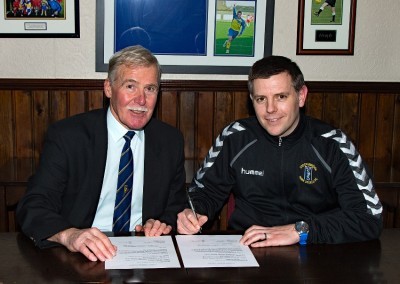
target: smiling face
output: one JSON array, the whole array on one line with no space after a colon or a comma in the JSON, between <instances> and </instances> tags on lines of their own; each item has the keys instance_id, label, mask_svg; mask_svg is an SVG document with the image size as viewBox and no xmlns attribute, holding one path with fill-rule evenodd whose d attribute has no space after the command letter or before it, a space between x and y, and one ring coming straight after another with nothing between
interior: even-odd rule
<instances>
[{"instance_id":1,"label":"smiling face","mask_svg":"<svg viewBox=\"0 0 400 284\"><path fill-rule=\"evenodd\" d=\"M158 70L156 65L131 67L125 65L121 65L112 83L110 79L106 79L104 85L104 90L107 97L110 98L110 106L113 116L126 128L132 130L138 130L143 128L148 123L151 118L157 101L158 89Z\"/></svg>"},{"instance_id":2,"label":"smiling face","mask_svg":"<svg viewBox=\"0 0 400 284\"><path fill-rule=\"evenodd\" d=\"M292 78L287 72L283 72L268 78L261 78L253 80L253 93L251 97L257 118L262 127L271 135L280 137L284 137L292 133L298 124L300 116L300 110L299 108L304 106L307 95L307 87L304 85L297 94L292 84Z\"/></svg>"}]
</instances>

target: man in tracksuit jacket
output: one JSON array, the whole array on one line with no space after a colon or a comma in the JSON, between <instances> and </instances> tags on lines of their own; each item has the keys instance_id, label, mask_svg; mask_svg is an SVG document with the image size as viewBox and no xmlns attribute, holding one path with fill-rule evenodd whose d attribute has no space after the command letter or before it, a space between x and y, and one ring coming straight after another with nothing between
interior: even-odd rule
<instances>
[{"instance_id":1,"label":"man in tracksuit jacket","mask_svg":"<svg viewBox=\"0 0 400 284\"><path fill-rule=\"evenodd\" d=\"M315 243L339 243L361 241L378 238L382 229L382 206L376 193L369 173L361 157L348 137L341 131L323 122L304 115L299 108L304 106L308 91L302 74L297 64L282 56L270 56L257 61L251 69L249 76L249 90L256 116L236 121L227 126L217 138L188 189L197 217L189 207L178 214L178 233L189 234L197 233L205 222L214 218L219 212L232 192L235 199L235 208L229 220L229 228L244 231L241 243L255 247Z\"/></svg>"}]
</instances>

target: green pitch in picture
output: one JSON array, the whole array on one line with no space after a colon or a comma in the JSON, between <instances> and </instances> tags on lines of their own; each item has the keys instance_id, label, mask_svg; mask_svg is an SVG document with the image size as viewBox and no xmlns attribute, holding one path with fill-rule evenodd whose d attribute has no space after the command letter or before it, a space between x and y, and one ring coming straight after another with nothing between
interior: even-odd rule
<instances>
[{"instance_id":1,"label":"green pitch in picture","mask_svg":"<svg viewBox=\"0 0 400 284\"><path fill-rule=\"evenodd\" d=\"M214 55L234 56L254 56L254 38L255 16L255 1L226 1L218 0L216 4L215 31L214 48Z\"/></svg>"},{"instance_id":2,"label":"green pitch in picture","mask_svg":"<svg viewBox=\"0 0 400 284\"><path fill-rule=\"evenodd\" d=\"M337 0L339 1L333 0L309 0L312 1L311 10L311 25L342 25L343 7L343 0ZM350 0L345 0L348 1Z\"/></svg>"}]
</instances>

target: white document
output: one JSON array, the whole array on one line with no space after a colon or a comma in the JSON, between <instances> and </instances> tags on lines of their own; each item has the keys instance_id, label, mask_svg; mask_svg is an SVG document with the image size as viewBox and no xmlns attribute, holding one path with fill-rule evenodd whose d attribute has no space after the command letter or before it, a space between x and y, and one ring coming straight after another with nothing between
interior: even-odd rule
<instances>
[{"instance_id":1,"label":"white document","mask_svg":"<svg viewBox=\"0 0 400 284\"><path fill-rule=\"evenodd\" d=\"M118 247L116 256L110 260L105 260L105 269L128 269L165 268L181 268L171 236L149 237L129 236L127 237L110 237L110 241Z\"/></svg>"},{"instance_id":2,"label":"white document","mask_svg":"<svg viewBox=\"0 0 400 284\"><path fill-rule=\"evenodd\" d=\"M260 267L256 260L249 247L240 244L239 241L242 236L240 235L178 235L176 238L177 242L183 262L185 268L219 267Z\"/></svg>"}]
</instances>

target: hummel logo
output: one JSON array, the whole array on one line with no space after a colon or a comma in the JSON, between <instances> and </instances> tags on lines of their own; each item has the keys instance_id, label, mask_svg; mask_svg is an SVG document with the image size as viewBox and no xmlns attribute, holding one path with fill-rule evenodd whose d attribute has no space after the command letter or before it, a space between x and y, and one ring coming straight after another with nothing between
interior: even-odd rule
<instances>
[{"instance_id":1,"label":"hummel logo","mask_svg":"<svg viewBox=\"0 0 400 284\"><path fill-rule=\"evenodd\" d=\"M241 168L241 174L248 175L264 176L264 170L260 171L261 170L248 170Z\"/></svg>"}]
</instances>

